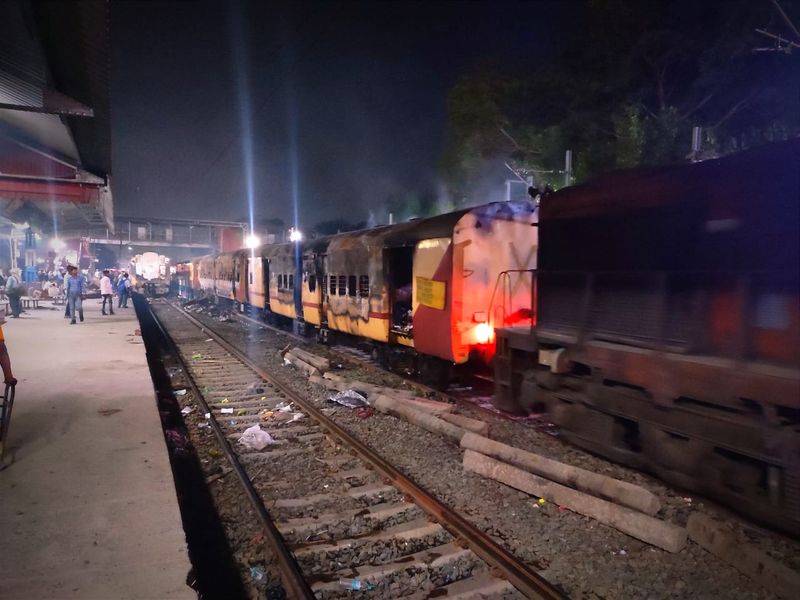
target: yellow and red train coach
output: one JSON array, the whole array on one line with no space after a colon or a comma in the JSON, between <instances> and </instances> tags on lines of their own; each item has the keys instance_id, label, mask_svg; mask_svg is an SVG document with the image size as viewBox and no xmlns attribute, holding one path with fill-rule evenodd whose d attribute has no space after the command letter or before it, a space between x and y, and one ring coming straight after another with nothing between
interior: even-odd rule
<instances>
[{"instance_id":1,"label":"yellow and red train coach","mask_svg":"<svg viewBox=\"0 0 800 600\"><path fill-rule=\"evenodd\" d=\"M537 218L535 206L528 201L490 204L405 223L340 234L303 243L271 244L252 251L243 250L211 258L214 275L213 285L203 275L208 269L208 257L197 259L200 290L212 290L216 297L237 302L240 306L255 309L272 318L287 318L317 329L324 338L331 332L347 334L379 343L414 348L418 353L454 363L466 363L473 349L485 349L493 344L493 328L507 325L511 321L532 322L533 280L531 273L536 268Z\"/></svg>"}]
</instances>

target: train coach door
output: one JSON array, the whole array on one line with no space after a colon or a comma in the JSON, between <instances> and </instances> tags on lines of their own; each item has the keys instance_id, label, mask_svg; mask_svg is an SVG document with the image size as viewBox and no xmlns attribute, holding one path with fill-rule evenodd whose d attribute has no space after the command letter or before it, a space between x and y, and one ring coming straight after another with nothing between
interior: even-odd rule
<instances>
[{"instance_id":1,"label":"train coach door","mask_svg":"<svg viewBox=\"0 0 800 600\"><path fill-rule=\"evenodd\" d=\"M328 331L329 289L329 260L327 254L319 254L315 259L316 270L317 274L317 284L320 289L320 316L319 333L318 337L321 342L327 343L328 339Z\"/></svg>"},{"instance_id":2,"label":"train coach door","mask_svg":"<svg viewBox=\"0 0 800 600\"><path fill-rule=\"evenodd\" d=\"M389 299L390 317L390 337L400 344L413 345L413 327L412 304L414 246L385 249L384 255L384 266Z\"/></svg>"},{"instance_id":3,"label":"train coach door","mask_svg":"<svg viewBox=\"0 0 800 600\"><path fill-rule=\"evenodd\" d=\"M239 283L240 271L239 258L236 254L232 258L232 270L233 272L231 278L231 296L235 303L240 304L239 309L241 311L241 303L239 303Z\"/></svg>"},{"instance_id":4,"label":"train coach door","mask_svg":"<svg viewBox=\"0 0 800 600\"><path fill-rule=\"evenodd\" d=\"M243 303L252 307L251 295L254 278L251 266L251 261L247 255L245 254L242 259L243 267L242 290Z\"/></svg>"},{"instance_id":5,"label":"train coach door","mask_svg":"<svg viewBox=\"0 0 800 600\"><path fill-rule=\"evenodd\" d=\"M270 261L267 257L262 257L263 263L262 271L263 277L264 308L265 315L269 315L271 313L270 280Z\"/></svg>"}]
</instances>

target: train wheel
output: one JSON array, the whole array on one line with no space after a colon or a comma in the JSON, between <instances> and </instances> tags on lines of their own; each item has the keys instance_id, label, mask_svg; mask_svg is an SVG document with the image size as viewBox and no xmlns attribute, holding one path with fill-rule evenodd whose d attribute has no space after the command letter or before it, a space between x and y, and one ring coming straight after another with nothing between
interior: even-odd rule
<instances>
[{"instance_id":1,"label":"train wheel","mask_svg":"<svg viewBox=\"0 0 800 600\"><path fill-rule=\"evenodd\" d=\"M443 390L447 388L453 376L453 371L451 363L434 357L421 357L419 361L419 372L423 381L429 385L437 389Z\"/></svg>"},{"instance_id":2,"label":"train wheel","mask_svg":"<svg viewBox=\"0 0 800 600\"><path fill-rule=\"evenodd\" d=\"M381 345L377 345L372 348L371 356L372 360L379 364L383 368L389 368L389 355L388 350L385 346Z\"/></svg>"}]
</instances>

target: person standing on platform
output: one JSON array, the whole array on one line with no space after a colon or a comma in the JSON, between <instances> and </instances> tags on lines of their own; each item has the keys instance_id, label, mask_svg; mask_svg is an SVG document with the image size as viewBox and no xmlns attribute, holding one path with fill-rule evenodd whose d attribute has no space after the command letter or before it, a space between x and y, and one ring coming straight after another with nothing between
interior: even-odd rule
<instances>
[{"instance_id":1,"label":"person standing on platform","mask_svg":"<svg viewBox=\"0 0 800 600\"><path fill-rule=\"evenodd\" d=\"M5 292L9 300L9 304L12 312L12 317L17 318L20 316L21 308L21 297L23 294L23 289L20 283L18 269L11 269L9 276L6 280Z\"/></svg>"},{"instance_id":2,"label":"person standing on platform","mask_svg":"<svg viewBox=\"0 0 800 600\"><path fill-rule=\"evenodd\" d=\"M100 291L103 300L102 305L102 314L105 315L107 314L114 315L113 306L113 288L111 280L109 276L109 271L104 269L103 275L100 281ZM108 302L109 312L106 314L106 302Z\"/></svg>"},{"instance_id":3,"label":"person standing on platform","mask_svg":"<svg viewBox=\"0 0 800 600\"><path fill-rule=\"evenodd\" d=\"M125 277L126 273L121 271L117 282L118 308L122 308L126 301L127 300L126 295L127 290L126 285Z\"/></svg>"},{"instance_id":4,"label":"person standing on platform","mask_svg":"<svg viewBox=\"0 0 800 600\"><path fill-rule=\"evenodd\" d=\"M85 320L82 305L82 297L85 287L85 279L75 266L70 268L70 277L66 288L67 298L71 316L71 320L70 324L76 324L76 316L79 316L81 323Z\"/></svg>"},{"instance_id":5,"label":"person standing on platform","mask_svg":"<svg viewBox=\"0 0 800 600\"><path fill-rule=\"evenodd\" d=\"M130 289L131 285L128 274L126 271L122 276L118 285L118 291L120 295L120 298L118 307L127 308L128 306L128 299L130 295Z\"/></svg>"}]
</instances>

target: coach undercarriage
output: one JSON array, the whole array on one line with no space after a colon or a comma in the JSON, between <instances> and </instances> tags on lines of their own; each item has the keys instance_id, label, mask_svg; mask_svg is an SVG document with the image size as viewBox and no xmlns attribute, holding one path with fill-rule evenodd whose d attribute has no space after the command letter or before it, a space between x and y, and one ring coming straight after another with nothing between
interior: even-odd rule
<instances>
[{"instance_id":1,"label":"coach undercarriage","mask_svg":"<svg viewBox=\"0 0 800 600\"><path fill-rule=\"evenodd\" d=\"M798 467L799 411L741 398L722 403L683 396L667 400L645 387L628 385L604 377L601 370L571 363L569 373L558 374L543 366L531 364L529 352L520 352L514 357L513 350L507 348L498 358L496 396L498 405L508 410L544 410L560 429L561 436L567 441L616 462L651 473L670 483L715 499L758 520L795 535L800 534L800 473Z\"/></svg>"}]
</instances>

